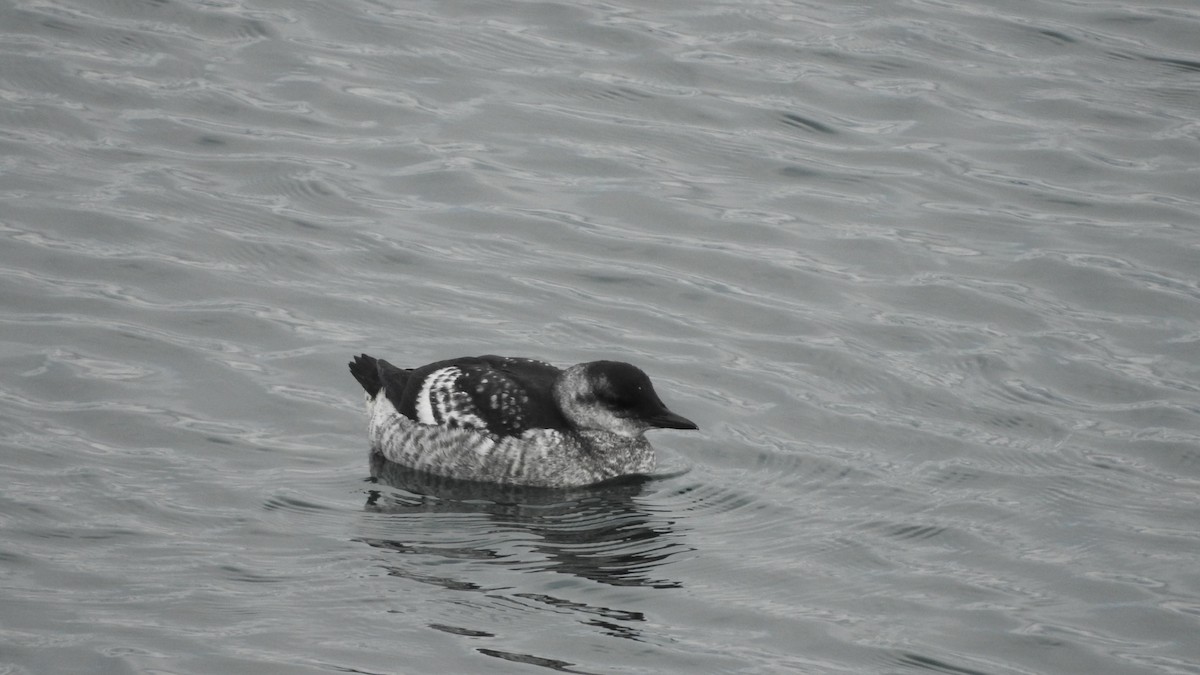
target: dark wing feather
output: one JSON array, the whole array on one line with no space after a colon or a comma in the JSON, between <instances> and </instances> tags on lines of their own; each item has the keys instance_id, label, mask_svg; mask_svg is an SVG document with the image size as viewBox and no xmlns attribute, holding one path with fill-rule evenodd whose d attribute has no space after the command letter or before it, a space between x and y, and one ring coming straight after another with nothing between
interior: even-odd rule
<instances>
[{"instance_id":1,"label":"dark wing feather","mask_svg":"<svg viewBox=\"0 0 1200 675\"><path fill-rule=\"evenodd\" d=\"M482 357L479 364L462 367L457 387L469 397L476 415L485 422L488 432L504 436L518 436L532 428L565 428L565 422L553 399L553 378L547 378L544 364L497 357Z\"/></svg>"},{"instance_id":2,"label":"dark wing feather","mask_svg":"<svg viewBox=\"0 0 1200 675\"><path fill-rule=\"evenodd\" d=\"M389 401L403 414L409 415L401 407L404 392L413 384L413 370L399 368L382 359L376 359L376 369L378 380L381 384Z\"/></svg>"},{"instance_id":3,"label":"dark wing feather","mask_svg":"<svg viewBox=\"0 0 1200 675\"><path fill-rule=\"evenodd\" d=\"M523 417L522 431L526 429L552 429L566 431L572 428L562 414L554 395L554 386L562 372L559 368L543 361L531 359L488 355L479 358L508 377L519 386L528 398Z\"/></svg>"},{"instance_id":4,"label":"dark wing feather","mask_svg":"<svg viewBox=\"0 0 1200 675\"><path fill-rule=\"evenodd\" d=\"M396 372L393 377L384 379L389 398L400 413L414 420L420 420L418 408L423 394L428 396L428 411L432 413L434 423L475 428L500 436L518 436L532 428L568 429L567 424L553 398L553 386L560 370L549 364L534 360L489 355L480 357L465 357L440 361L406 371L380 362ZM426 386L431 375L437 379Z\"/></svg>"}]
</instances>

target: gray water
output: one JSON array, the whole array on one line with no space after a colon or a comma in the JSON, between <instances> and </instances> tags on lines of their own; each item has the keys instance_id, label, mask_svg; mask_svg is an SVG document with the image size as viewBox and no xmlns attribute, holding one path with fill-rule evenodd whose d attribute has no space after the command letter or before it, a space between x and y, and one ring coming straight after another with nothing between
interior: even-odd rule
<instances>
[{"instance_id":1,"label":"gray water","mask_svg":"<svg viewBox=\"0 0 1200 675\"><path fill-rule=\"evenodd\" d=\"M1200 6L1191 0L1128 3L1039 1L759 2L406 2L399 0L0 0L0 673L722 673L1200 673ZM655 432L664 475L643 483L551 494L441 486L368 465L361 391L344 366L359 351L408 365L481 352L533 356L564 364L599 358L629 360L647 370L669 407L701 424L701 432Z\"/></svg>"}]
</instances>

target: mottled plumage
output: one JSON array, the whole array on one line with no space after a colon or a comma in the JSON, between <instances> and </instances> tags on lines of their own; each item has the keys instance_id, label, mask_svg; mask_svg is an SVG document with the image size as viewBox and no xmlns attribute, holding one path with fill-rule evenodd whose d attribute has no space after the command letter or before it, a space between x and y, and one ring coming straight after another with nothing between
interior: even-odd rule
<instances>
[{"instance_id":1,"label":"mottled plumage","mask_svg":"<svg viewBox=\"0 0 1200 675\"><path fill-rule=\"evenodd\" d=\"M446 477L518 485L561 487L586 485L625 475L651 473L656 463L654 451L643 435L650 428L697 429L696 424L666 409L643 371L623 362L599 361L575 365L563 370L537 360L496 356L462 357L405 370L364 354L356 357L349 369L367 393L368 431L372 452L403 465Z\"/></svg>"}]
</instances>

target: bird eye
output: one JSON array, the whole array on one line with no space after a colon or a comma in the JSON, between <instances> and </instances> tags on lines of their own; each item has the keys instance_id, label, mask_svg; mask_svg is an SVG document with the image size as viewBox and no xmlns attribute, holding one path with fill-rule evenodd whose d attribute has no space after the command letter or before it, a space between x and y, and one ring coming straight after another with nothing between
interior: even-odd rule
<instances>
[{"instance_id":1,"label":"bird eye","mask_svg":"<svg viewBox=\"0 0 1200 675\"><path fill-rule=\"evenodd\" d=\"M610 389L607 389L599 393L598 397L601 401L614 408L625 408L632 407L636 402L634 397L627 395L629 392L618 392Z\"/></svg>"}]
</instances>

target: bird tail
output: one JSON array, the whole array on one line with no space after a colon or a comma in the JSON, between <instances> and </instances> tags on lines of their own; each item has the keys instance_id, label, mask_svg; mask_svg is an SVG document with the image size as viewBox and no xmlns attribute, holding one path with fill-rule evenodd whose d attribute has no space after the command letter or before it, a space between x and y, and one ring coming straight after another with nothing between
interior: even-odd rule
<instances>
[{"instance_id":1,"label":"bird tail","mask_svg":"<svg viewBox=\"0 0 1200 675\"><path fill-rule=\"evenodd\" d=\"M361 385L369 396L373 398L378 394L382 386L377 359L365 354L354 356L354 361L348 364L350 372Z\"/></svg>"},{"instance_id":2,"label":"bird tail","mask_svg":"<svg viewBox=\"0 0 1200 675\"><path fill-rule=\"evenodd\" d=\"M351 373L372 399L377 396L380 391L386 387L389 392L403 392L411 373L411 369L401 369L382 359L377 359L366 354L362 354L354 357L354 361L348 364Z\"/></svg>"}]
</instances>

